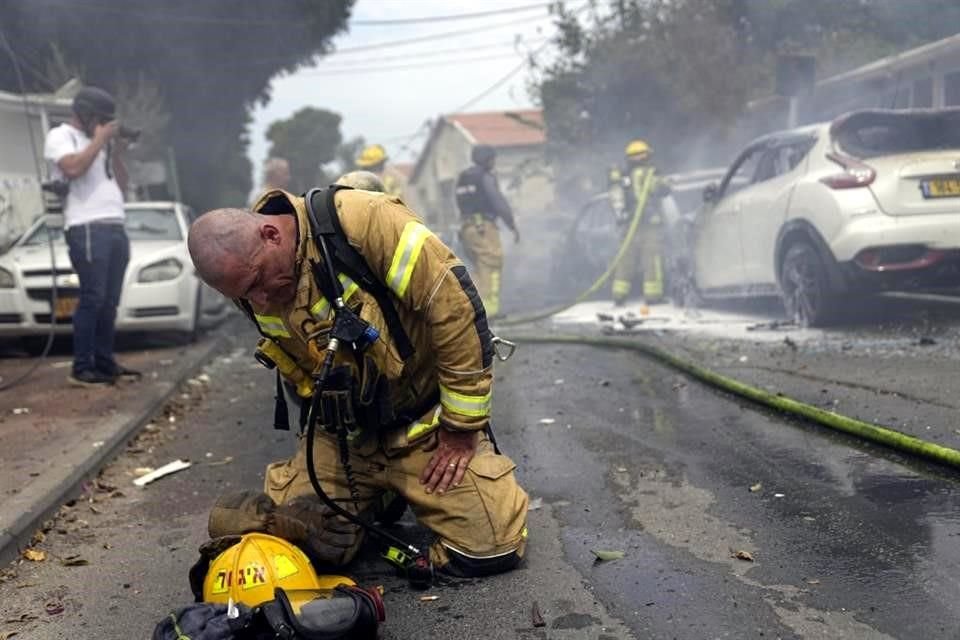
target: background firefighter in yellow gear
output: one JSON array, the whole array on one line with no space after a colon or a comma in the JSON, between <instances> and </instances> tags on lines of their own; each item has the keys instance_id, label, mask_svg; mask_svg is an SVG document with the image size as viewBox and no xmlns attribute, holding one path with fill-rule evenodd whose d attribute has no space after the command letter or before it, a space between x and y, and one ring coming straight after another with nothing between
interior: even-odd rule
<instances>
[{"instance_id":1,"label":"background firefighter in yellow gear","mask_svg":"<svg viewBox=\"0 0 960 640\"><path fill-rule=\"evenodd\" d=\"M640 216L640 223L631 246L616 267L613 275L612 293L615 304L624 305L631 292L635 277L640 274L644 302L648 304L661 301L664 296L664 271L662 251L662 213L653 201L669 192L669 185L656 175L656 171L650 160L652 148L644 140L632 140L625 149L626 165L623 170L616 168L611 170L609 178L609 191L610 201L621 227L626 227L636 214Z\"/></svg>"},{"instance_id":2,"label":"background firefighter in yellow gear","mask_svg":"<svg viewBox=\"0 0 960 640\"><path fill-rule=\"evenodd\" d=\"M515 480L513 460L496 452L487 434L491 414L494 347L479 296L463 264L399 199L379 193L350 189L337 191L333 203L345 238L388 290L399 324L389 321L375 296L341 273L344 303L380 333L362 352L339 351L320 403L323 408L313 444L316 474L325 492L344 508L368 518L387 490L403 495L417 519L438 536L429 553L435 568L456 575L485 575L513 569L525 553L528 497ZM311 264L323 262L308 221L305 199L279 190L265 193L252 212L232 209L210 211L192 225L188 241L194 264L203 280L240 304L268 341L278 346L308 377L320 369L333 319L330 305L315 279ZM362 543L364 531L326 507L314 493L306 467L306 441L300 437L295 455L266 468L264 493L249 491L222 496L210 514L209 533L213 538L258 530L302 545L316 563L338 566L351 561ZM352 427L345 449L326 428ZM402 358L399 334L406 336L413 351ZM349 453L349 468L340 462L341 450Z\"/></svg>"},{"instance_id":3,"label":"background firefighter in yellow gear","mask_svg":"<svg viewBox=\"0 0 960 640\"><path fill-rule=\"evenodd\" d=\"M499 315L500 309L501 275L503 264L503 254L497 220L502 220L513 233L515 242L519 243L520 237L510 205L502 194L493 171L496 153L492 146L478 145L473 148L471 155L474 165L459 174L456 187L456 199L462 220L460 236L467 258L471 261L476 284L488 314L492 317Z\"/></svg>"},{"instance_id":4,"label":"background firefighter in yellow gear","mask_svg":"<svg viewBox=\"0 0 960 640\"><path fill-rule=\"evenodd\" d=\"M383 185L383 191L389 195L403 199L407 179L400 173L387 164L389 158L384 147L379 144L372 144L365 147L355 161L358 169L374 173L379 178Z\"/></svg>"}]
</instances>

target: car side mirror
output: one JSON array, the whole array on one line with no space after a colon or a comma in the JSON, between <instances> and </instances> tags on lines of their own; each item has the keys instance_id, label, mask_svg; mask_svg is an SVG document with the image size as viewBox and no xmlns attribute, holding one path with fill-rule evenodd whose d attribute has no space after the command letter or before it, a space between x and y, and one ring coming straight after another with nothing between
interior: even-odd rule
<instances>
[{"instance_id":1,"label":"car side mirror","mask_svg":"<svg viewBox=\"0 0 960 640\"><path fill-rule=\"evenodd\" d=\"M719 194L719 185L716 183L711 183L706 186L703 191L702 197L704 202L709 204L717 201Z\"/></svg>"}]
</instances>

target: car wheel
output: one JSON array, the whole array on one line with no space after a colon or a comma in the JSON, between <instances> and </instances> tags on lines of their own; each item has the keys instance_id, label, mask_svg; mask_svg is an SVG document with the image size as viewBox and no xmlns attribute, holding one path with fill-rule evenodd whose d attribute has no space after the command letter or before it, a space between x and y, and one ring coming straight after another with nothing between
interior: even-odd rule
<instances>
[{"instance_id":1,"label":"car wheel","mask_svg":"<svg viewBox=\"0 0 960 640\"><path fill-rule=\"evenodd\" d=\"M839 301L829 284L825 265L814 247L806 242L797 242L788 249L782 262L780 284L782 298L788 317L801 327L821 326L834 320L838 314Z\"/></svg>"}]
</instances>

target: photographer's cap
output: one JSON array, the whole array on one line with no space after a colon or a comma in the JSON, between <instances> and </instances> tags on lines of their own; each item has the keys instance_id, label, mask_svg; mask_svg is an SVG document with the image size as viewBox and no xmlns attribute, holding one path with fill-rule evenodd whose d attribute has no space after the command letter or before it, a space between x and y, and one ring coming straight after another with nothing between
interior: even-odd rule
<instances>
[{"instance_id":1,"label":"photographer's cap","mask_svg":"<svg viewBox=\"0 0 960 640\"><path fill-rule=\"evenodd\" d=\"M97 87L87 86L79 90L73 101L72 108L75 114L82 119L92 116L98 116L103 118L114 119L115 117L116 105L113 96L104 90Z\"/></svg>"}]
</instances>

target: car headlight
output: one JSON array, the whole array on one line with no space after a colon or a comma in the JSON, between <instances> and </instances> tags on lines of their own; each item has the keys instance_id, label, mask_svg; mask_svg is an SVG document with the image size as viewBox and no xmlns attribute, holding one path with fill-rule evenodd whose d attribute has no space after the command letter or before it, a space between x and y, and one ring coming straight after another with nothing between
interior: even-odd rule
<instances>
[{"instance_id":1,"label":"car headlight","mask_svg":"<svg viewBox=\"0 0 960 640\"><path fill-rule=\"evenodd\" d=\"M15 280L12 272L3 268L0 268L0 289L10 289L15 287Z\"/></svg>"},{"instance_id":2,"label":"car headlight","mask_svg":"<svg viewBox=\"0 0 960 640\"><path fill-rule=\"evenodd\" d=\"M138 282L143 283L158 282L172 280L179 276L183 270L183 266L181 262L173 258L169 258L152 264L145 267L140 270L138 276Z\"/></svg>"}]
</instances>

